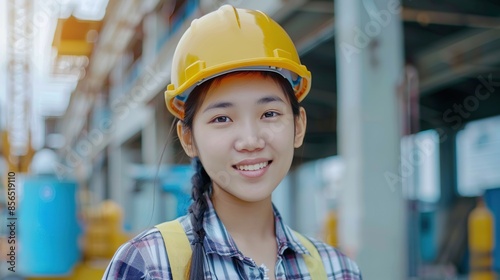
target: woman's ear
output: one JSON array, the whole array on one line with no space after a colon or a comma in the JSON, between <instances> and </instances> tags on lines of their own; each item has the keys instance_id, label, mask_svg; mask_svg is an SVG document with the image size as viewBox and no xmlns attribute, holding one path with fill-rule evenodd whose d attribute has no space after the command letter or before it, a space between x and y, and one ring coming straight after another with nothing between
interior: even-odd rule
<instances>
[{"instance_id":1,"label":"woman's ear","mask_svg":"<svg viewBox=\"0 0 500 280\"><path fill-rule=\"evenodd\" d=\"M183 126L181 121L179 120L177 123L177 131L178 137L185 152L190 158L197 156L195 146L193 142L192 133L189 129L187 129Z\"/></svg>"},{"instance_id":2,"label":"woman's ear","mask_svg":"<svg viewBox=\"0 0 500 280\"><path fill-rule=\"evenodd\" d=\"M307 122L306 112L304 108L300 106L300 109L299 116L295 117L295 129L294 148L298 148L303 144L303 140L305 135Z\"/></svg>"}]
</instances>

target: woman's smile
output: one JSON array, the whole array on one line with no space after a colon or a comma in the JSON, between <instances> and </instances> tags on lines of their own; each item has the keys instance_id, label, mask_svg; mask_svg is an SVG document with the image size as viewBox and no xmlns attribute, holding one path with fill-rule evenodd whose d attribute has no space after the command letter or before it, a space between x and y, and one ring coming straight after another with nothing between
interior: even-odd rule
<instances>
[{"instance_id":1,"label":"woman's smile","mask_svg":"<svg viewBox=\"0 0 500 280\"><path fill-rule=\"evenodd\" d=\"M239 164L233 165L233 168L238 171L238 173L245 177L252 178L257 178L262 176L266 173L269 168L269 167L272 162L272 160L265 160L258 159L254 160L247 160L243 161Z\"/></svg>"}]
</instances>

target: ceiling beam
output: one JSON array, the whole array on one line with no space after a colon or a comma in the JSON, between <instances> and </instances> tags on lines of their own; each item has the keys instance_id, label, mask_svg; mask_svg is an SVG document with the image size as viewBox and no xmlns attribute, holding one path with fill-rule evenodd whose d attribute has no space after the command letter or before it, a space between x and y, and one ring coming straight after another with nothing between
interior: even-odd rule
<instances>
[{"instance_id":1,"label":"ceiling beam","mask_svg":"<svg viewBox=\"0 0 500 280\"><path fill-rule=\"evenodd\" d=\"M425 26L431 24L448 25L469 27L476 28L487 28L500 29L500 17L493 17L478 15L458 13L434 11L430 10L423 10L407 8L402 8L402 20L408 22L416 22Z\"/></svg>"},{"instance_id":2,"label":"ceiling beam","mask_svg":"<svg viewBox=\"0 0 500 280\"><path fill-rule=\"evenodd\" d=\"M420 89L422 95L429 94L456 82L458 79L469 78L475 76L487 69L496 69L500 63L500 54L497 47L500 46L500 32L496 29L489 29L489 30L478 32L476 31L472 32L468 31L439 41L418 53L416 57L416 63L421 78Z\"/></svg>"},{"instance_id":3,"label":"ceiling beam","mask_svg":"<svg viewBox=\"0 0 500 280\"><path fill-rule=\"evenodd\" d=\"M306 36L297 40L296 45L297 50L300 55L303 55L314 49L316 47L332 38L335 34L334 21L333 15L332 18L326 21L317 28L318 29L313 30ZM332 53L334 56L334 49L332 49Z\"/></svg>"}]
</instances>

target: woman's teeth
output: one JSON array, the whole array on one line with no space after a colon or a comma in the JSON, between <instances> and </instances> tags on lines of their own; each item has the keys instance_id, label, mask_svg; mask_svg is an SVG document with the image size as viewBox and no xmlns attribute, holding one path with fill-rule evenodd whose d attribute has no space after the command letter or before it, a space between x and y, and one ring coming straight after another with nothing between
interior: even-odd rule
<instances>
[{"instance_id":1,"label":"woman's teeth","mask_svg":"<svg viewBox=\"0 0 500 280\"><path fill-rule=\"evenodd\" d=\"M242 165L236 166L237 169L245 171L253 171L261 169L267 166L268 164L268 162L264 162L262 163L251 165Z\"/></svg>"}]
</instances>

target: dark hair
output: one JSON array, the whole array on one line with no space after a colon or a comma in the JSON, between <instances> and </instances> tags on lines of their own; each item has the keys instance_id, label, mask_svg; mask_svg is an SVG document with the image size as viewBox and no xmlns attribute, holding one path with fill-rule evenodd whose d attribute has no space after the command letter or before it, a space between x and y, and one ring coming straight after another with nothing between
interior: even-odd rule
<instances>
[{"instance_id":1,"label":"dark hair","mask_svg":"<svg viewBox=\"0 0 500 280\"><path fill-rule=\"evenodd\" d=\"M212 183L210 178L198 157L194 157L193 161L196 172L191 179L193 185L192 192L193 203L189 207L190 218L193 227L194 239L193 243L194 247L190 263L189 280L195 280L204 279L204 248L203 244L205 236L205 231L203 227L203 221L204 215L208 207L208 204L205 196L211 194ZM286 97L291 104L292 112L295 117L299 116L300 106L290 83L278 73L270 72L233 72L208 80L195 88L190 94L184 106L185 110L185 117L181 122L184 128L192 132L193 120L207 93L210 88L217 85L225 77L233 75L247 75L251 73L259 73L262 77L271 79L280 85Z\"/></svg>"}]
</instances>

